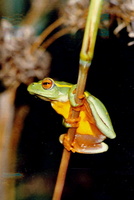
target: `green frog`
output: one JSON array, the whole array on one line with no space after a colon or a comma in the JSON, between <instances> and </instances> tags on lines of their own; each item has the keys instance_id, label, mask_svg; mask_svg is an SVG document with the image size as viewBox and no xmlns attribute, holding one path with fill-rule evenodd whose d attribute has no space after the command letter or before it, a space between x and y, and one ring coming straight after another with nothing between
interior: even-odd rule
<instances>
[{"instance_id":1,"label":"green frog","mask_svg":"<svg viewBox=\"0 0 134 200\"><path fill-rule=\"evenodd\" d=\"M100 153L104 152L108 150L108 145L103 142L107 137L111 139L115 138L116 136L107 110L101 101L86 91L84 92L83 103L80 105L76 104L75 99L75 90L77 86L70 83L65 82L61 81L55 81L48 77L40 81L32 83L28 86L28 92L33 95L35 95L40 98L46 101L50 101L51 105L55 111L59 114L63 116L63 124L67 127L76 127L76 133L73 141L70 145L69 139L67 134L62 134L60 137L60 141L68 151L72 151L73 152L89 154ZM79 118L75 120L70 119L71 113L71 108L74 109L79 110Z\"/></svg>"}]
</instances>

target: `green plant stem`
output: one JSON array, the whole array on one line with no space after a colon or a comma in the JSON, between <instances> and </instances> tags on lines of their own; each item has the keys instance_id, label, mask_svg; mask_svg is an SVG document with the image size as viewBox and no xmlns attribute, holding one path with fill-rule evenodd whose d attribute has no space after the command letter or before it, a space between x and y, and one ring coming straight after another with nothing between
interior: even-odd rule
<instances>
[{"instance_id":1,"label":"green plant stem","mask_svg":"<svg viewBox=\"0 0 134 200\"><path fill-rule=\"evenodd\" d=\"M85 88L87 77L88 72L89 68L90 67L94 52L94 48L96 40L96 36L97 34L101 11L102 5L103 0L91 0L89 11L87 19L86 28L85 27L84 37L80 54L80 63L78 79L77 83L76 96L76 103L80 104L82 101L79 97L83 95ZM61 162L59 170L56 184L53 197L52 200L60 200L61 198L62 193L64 185L66 174L68 166L71 153L65 149L64 150L62 156ZM76 128L69 128L68 133L67 133L69 137L70 141L70 145L74 139L76 132ZM71 118L75 118L79 117L79 111L76 111L72 109L72 114Z\"/></svg>"},{"instance_id":2,"label":"green plant stem","mask_svg":"<svg viewBox=\"0 0 134 200\"><path fill-rule=\"evenodd\" d=\"M86 24L84 36L81 50L80 55L80 60L83 61L87 61L89 63L91 62L93 57L95 44L96 40L97 33L100 20L101 13L103 0L92 0L90 6L88 15Z\"/></svg>"}]
</instances>

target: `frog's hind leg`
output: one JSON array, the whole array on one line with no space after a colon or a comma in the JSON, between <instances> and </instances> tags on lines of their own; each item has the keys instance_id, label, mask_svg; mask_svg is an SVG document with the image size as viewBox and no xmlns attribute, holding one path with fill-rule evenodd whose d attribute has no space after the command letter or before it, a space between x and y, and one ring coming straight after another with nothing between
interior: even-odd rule
<instances>
[{"instance_id":1,"label":"frog's hind leg","mask_svg":"<svg viewBox=\"0 0 134 200\"><path fill-rule=\"evenodd\" d=\"M79 153L88 154L93 154L100 153L104 152L108 150L108 145L103 142L102 142L105 138L105 136L101 135L99 137L95 137L91 135L87 135L77 134L76 133L75 138L72 144L72 145L75 150L75 152Z\"/></svg>"},{"instance_id":2,"label":"frog's hind leg","mask_svg":"<svg viewBox=\"0 0 134 200\"><path fill-rule=\"evenodd\" d=\"M82 143L81 148L74 145L75 152L83 154L94 154L106 152L108 149L108 145L106 143L102 142L101 143L92 145L90 146L86 146L83 144Z\"/></svg>"},{"instance_id":3,"label":"frog's hind leg","mask_svg":"<svg viewBox=\"0 0 134 200\"><path fill-rule=\"evenodd\" d=\"M62 134L60 137L60 141L68 151L69 151L85 154L93 154L100 153L104 152L108 150L108 145L103 142L102 143L102 138L96 138L92 136L88 135L86 135L76 134L75 137L74 141L70 144L69 142L69 138L67 134Z\"/></svg>"}]
</instances>

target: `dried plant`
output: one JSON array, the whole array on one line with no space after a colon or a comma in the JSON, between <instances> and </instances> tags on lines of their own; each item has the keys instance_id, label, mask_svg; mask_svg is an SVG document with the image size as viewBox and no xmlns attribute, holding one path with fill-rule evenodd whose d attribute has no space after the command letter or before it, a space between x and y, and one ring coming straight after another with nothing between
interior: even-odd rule
<instances>
[{"instance_id":1,"label":"dried plant","mask_svg":"<svg viewBox=\"0 0 134 200\"><path fill-rule=\"evenodd\" d=\"M68 33L75 33L80 29L84 29L87 15L89 2L88 0L70 0L66 1L63 1L59 4L61 5L55 8L58 8L59 18L42 32L42 34L40 35L32 46L32 51L33 51L39 47L41 45L42 48L47 49L49 45L51 45L55 40L64 35ZM60 30L54 34L49 38L46 40L45 40L50 33L58 27L59 27L61 26Z\"/></svg>"},{"instance_id":2,"label":"dried plant","mask_svg":"<svg viewBox=\"0 0 134 200\"><path fill-rule=\"evenodd\" d=\"M15 179L10 179L10 175L6 176L3 174L15 174L16 166L16 161L17 149L21 131L23 126L24 119L29 110L27 106L22 106L16 111L14 104L16 97L16 91L18 87L21 83L28 84L33 81L34 78L42 79L43 77L48 75L51 58L50 54L44 50L38 49L31 53L31 46L36 38L32 28L28 26L22 26L16 30L7 20L2 20L0 26L0 80L5 87L5 91L0 94L0 164L0 199L7 200L5 199L15 200Z\"/></svg>"},{"instance_id":3,"label":"dried plant","mask_svg":"<svg viewBox=\"0 0 134 200\"><path fill-rule=\"evenodd\" d=\"M134 0L110 0L108 4L107 2L104 6L104 10L112 16L117 20L117 24L118 24L115 30L114 29L114 34L117 35L123 28L127 28L126 29L130 38L134 38ZM134 44L134 41L130 42L127 44L130 45Z\"/></svg>"},{"instance_id":4,"label":"dried plant","mask_svg":"<svg viewBox=\"0 0 134 200\"><path fill-rule=\"evenodd\" d=\"M83 29L85 26L87 15L89 3L91 1L87 0L82 0L84 1L78 0L68 0L64 5L63 3L59 9L59 15L63 17L64 19L64 26L69 26L71 28L71 32L74 33L78 30L81 29Z\"/></svg>"},{"instance_id":5,"label":"dried plant","mask_svg":"<svg viewBox=\"0 0 134 200\"><path fill-rule=\"evenodd\" d=\"M40 46L40 44L42 48L47 49L49 45L51 45L55 40L64 35L68 33L72 33L75 34L78 30L83 29L84 29L88 10L88 6L90 2L91 1L85 0L69 0L65 1L61 1L61 3L58 9L59 14L59 18L53 23L45 30L43 32L37 39L35 43L32 48L34 50ZM133 23L134 10L133 8L134 2L133 0L129 0L125 1L121 0L111 0L109 1L104 1L103 8L103 13L106 13L110 15L111 20L105 19L101 20L100 26L100 29L106 29L108 30L112 21L113 21L113 17L114 17L118 24L113 33L117 35L122 29L126 27L129 34L129 37L133 38L134 36L134 21ZM60 30L54 34L52 34L52 36L46 40L45 40L49 34L59 26L60 26ZM134 43L132 42L131 42L127 45L131 45Z\"/></svg>"},{"instance_id":6,"label":"dried plant","mask_svg":"<svg viewBox=\"0 0 134 200\"><path fill-rule=\"evenodd\" d=\"M19 29L15 30L11 24L7 21L2 19L0 29L0 63L1 67L0 72L0 78L6 87L10 87L22 83L28 84L29 82L33 80L34 77L37 77L39 79L43 78L44 76L48 74L50 65L51 57L49 53L45 51L40 49L36 50L33 54L30 51L31 44L32 44L35 39L35 37L32 28L28 27L20 27Z\"/></svg>"}]
</instances>

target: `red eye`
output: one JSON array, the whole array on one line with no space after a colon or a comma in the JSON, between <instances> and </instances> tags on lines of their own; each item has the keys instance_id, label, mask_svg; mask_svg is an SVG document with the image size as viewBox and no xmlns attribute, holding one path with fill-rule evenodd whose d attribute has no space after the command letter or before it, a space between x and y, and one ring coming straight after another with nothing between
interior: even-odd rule
<instances>
[{"instance_id":1,"label":"red eye","mask_svg":"<svg viewBox=\"0 0 134 200\"><path fill-rule=\"evenodd\" d=\"M53 80L49 78L45 78L42 82L42 85L43 89L47 89L45 90L52 88L52 87L54 84Z\"/></svg>"}]
</instances>

